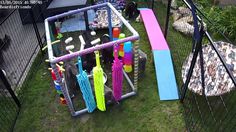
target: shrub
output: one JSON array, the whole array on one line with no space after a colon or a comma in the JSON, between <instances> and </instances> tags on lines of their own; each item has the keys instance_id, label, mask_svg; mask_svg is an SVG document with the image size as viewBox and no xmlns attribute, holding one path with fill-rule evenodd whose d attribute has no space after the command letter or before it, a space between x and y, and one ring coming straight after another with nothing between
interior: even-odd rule
<instances>
[{"instance_id":1,"label":"shrub","mask_svg":"<svg viewBox=\"0 0 236 132\"><path fill-rule=\"evenodd\" d=\"M211 31L215 31L214 27L215 28L218 29L235 42L236 40L236 7L234 6L220 7L216 6L212 6L210 9L205 11L207 15L207 17L211 19L215 24L214 26L212 25L208 25L208 27L210 30Z\"/></svg>"}]
</instances>

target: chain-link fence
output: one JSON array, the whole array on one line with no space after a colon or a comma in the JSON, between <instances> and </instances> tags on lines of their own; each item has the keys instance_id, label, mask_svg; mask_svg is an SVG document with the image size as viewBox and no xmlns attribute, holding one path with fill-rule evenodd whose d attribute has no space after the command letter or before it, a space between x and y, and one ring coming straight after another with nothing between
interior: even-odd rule
<instances>
[{"instance_id":1,"label":"chain-link fence","mask_svg":"<svg viewBox=\"0 0 236 132\"><path fill-rule=\"evenodd\" d=\"M19 10L13 10L8 13L11 13L7 15L5 19L1 21L0 27L1 33L0 31L1 45L1 56L0 54L1 60L0 66L6 73L6 75L12 87L16 88L17 87L21 85L23 81L26 76L28 71L30 68L31 64L36 56L40 50L40 47L42 47L42 41L44 33L44 25L41 21L41 23L36 23L36 19L33 13L33 9L31 10L25 11L23 12Z\"/></svg>"},{"instance_id":2,"label":"chain-link fence","mask_svg":"<svg viewBox=\"0 0 236 132\"><path fill-rule=\"evenodd\" d=\"M47 10L45 5L33 5L32 9L24 10L0 10L1 15L0 20L0 127L0 131L4 132L7 131L12 131L19 112L22 101L19 95L21 95L23 89L22 85L27 88L27 85L24 81L26 77L36 69L36 67L32 68L33 61L37 65L41 62L42 58L35 60L42 48L44 41L45 32L43 23L44 17L43 11Z\"/></svg>"}]
</instances>

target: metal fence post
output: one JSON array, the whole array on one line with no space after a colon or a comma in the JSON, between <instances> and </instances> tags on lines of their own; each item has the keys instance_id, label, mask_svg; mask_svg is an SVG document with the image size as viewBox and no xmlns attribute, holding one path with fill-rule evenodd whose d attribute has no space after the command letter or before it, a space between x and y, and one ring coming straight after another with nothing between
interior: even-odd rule
<instances>
[{"instance_id":1,"label":"metal fence post","mask_svg":"<svg viewBox=\"0 0 236 132\"><path fill-rule=\"evenodd\" d=\"M165 28L164 36L166 39L168 32L169 22L170 12L172 0L168 0L167 13L166 19Z\"/></svg>"},{"instance_id":2,"label":"metal fence post","mask_svg":"<svg viewBox=\"0 0 236 132\"><path fill-rule=\"evenodd\" d=\"M153 11L154 5L154 0L152 0L152 7L151 7Z\"/></svg>"},{"instance_id":3,"label":"metal fence post","mask_svg":"<svg viewBox=\"0 0 236 132\"><path fill-rule=\"evenodd\" d=\"M42 53L43 53L42 48L43 48L43 44L41 39L40 34L38 30L38 29L35 18L34 17L33 9L30 9L29 12L32 19L33 27L34 27L34 31L35 31L38 42L38 44Z\"/></svg>"},{"instance_id":4,"label":"metal fence post","mask_svg":"<svg viewBox=\"0 0 236 132\"><path fill-rule=\"evenodd\" d=\"M202 22L201 25L202 23L200 33L199 37L201 37L193 42L193 44L194 42L196 46L194 51L193 56L190 67L189 72L188 72L186 80L182 86L181 91L182 89L181 94L181 101L182 103L184 99L187 91L188 85L190 81L193 71L195 65L197 60L198 53L201 53L202 49L202 42L203 36L205 32L204 31L204 26ZM203 82L202 81L202 86L205 87L203 83L205 82L204 81L203 61L202 59L201 64L201 74L202 80ZM200 57L203 57L201 55L200 55ZM201 58L199 58L201 59L203 58Z\"/></svg>"},{"instance_id":5,"label":"metal fence post","mask_svg":"<svg viewBox=\"0 0 236 132\"><path fill-rule=\"evenodd\" d=\"M20 109L21 105L21 104L19 100L12 89L11 86L5 76L1 68L0 71L0 78L2 81L4 85L12 97L15 102Z\"/></svg>"},{"instance_id":6,"label":"metal fence post","mask_svg":"<svg viewBox=\"0 0 236 132\"><path fill-rule=\"evenodd\" d=\"M107 6L108 20L108 25L109 31L110 41L113 41L113 38L112 35L113 37L112 32L112 18L111 13L112 13L110 8L108 7Z\"/></svg>"}]
</instances>

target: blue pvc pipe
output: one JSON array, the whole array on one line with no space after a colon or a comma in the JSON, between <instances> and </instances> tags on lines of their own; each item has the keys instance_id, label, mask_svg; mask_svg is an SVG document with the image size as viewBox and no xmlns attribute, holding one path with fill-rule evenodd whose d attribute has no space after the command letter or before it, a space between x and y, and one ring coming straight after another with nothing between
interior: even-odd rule
<instances>
[{"instance_id":1,"label":"blue pvc pipe","mask_svg":"<svg viewBox=\"0 0 236 132\"><path fill-rule=\"evenodd\" d=\"M108 6L107 8L108 16L108 23L109 33L110 41L113 41L112 28L112 21L111 10Z\"/></svg>"}]
</instances>

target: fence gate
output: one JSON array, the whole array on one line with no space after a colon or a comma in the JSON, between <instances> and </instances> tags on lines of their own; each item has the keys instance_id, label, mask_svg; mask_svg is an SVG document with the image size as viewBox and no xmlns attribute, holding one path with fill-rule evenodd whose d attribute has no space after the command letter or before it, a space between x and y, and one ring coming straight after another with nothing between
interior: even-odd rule
<instances>
[{"instance_id":1,"label":"fence gate","mask_svg":"<svg viewBox=\"0 0 236 132\"><path fill-rule=\"evenodd\" d=\"M3 132L8 131L12 131L15 123L21 106L19 101L15 94L11 88L11 87L6 78L4 73L0 68L0 131Z\"/></svg>"}]
</instances>

